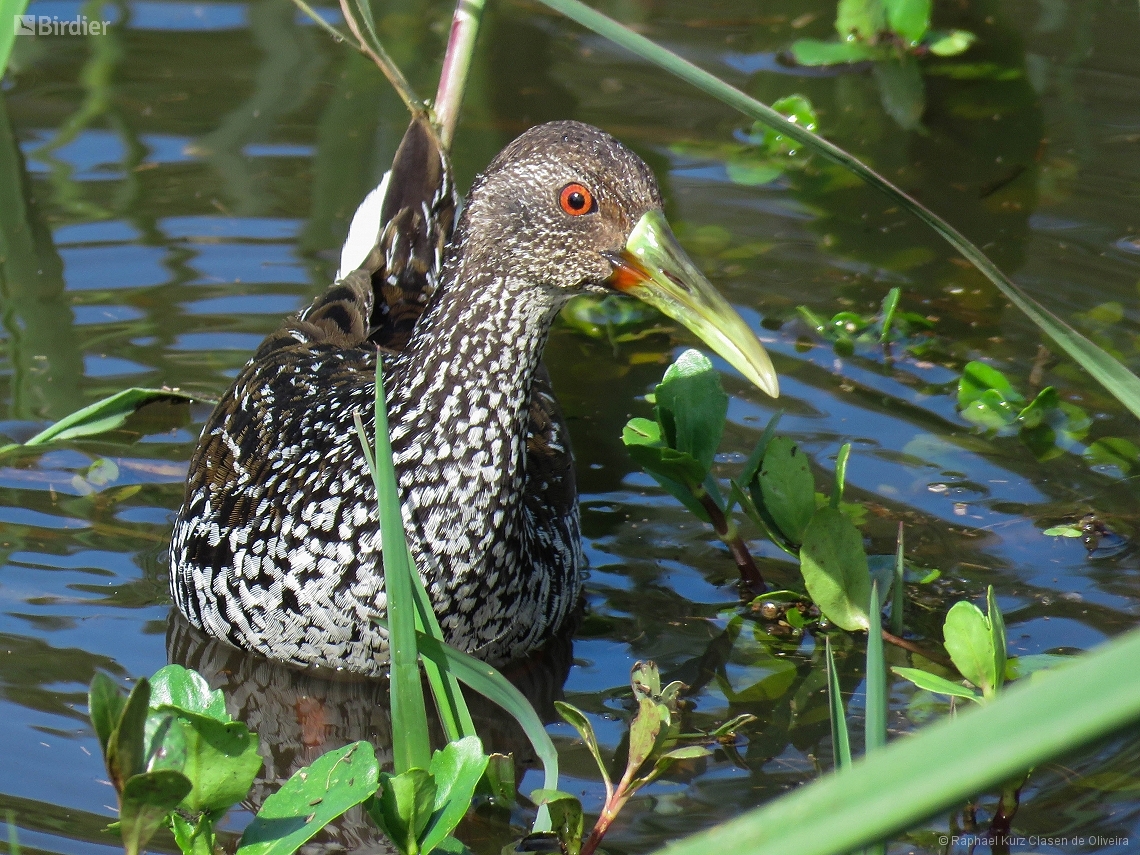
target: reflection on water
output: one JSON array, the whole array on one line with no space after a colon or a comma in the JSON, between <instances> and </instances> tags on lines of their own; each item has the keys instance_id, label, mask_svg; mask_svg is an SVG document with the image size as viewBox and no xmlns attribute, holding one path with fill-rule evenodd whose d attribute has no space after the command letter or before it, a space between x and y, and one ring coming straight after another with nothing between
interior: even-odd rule
<instances>
[{"instance_id":1,"label":"reflection on water","mask_svg":"<svg viewBox=\"0 0 1140 855\"><path fill-rule=\"evenodd\" d=\"M631 145L659 172L671 217L696 259L764 340L783 376L782 431L799 440L824 484L840 444L853 442L848 495L869 508L864 530L873 553L890 554L900 519L916 566L942 570L937 583L914 587L914 629L936 638L947 603L996 585L1015 654L1083 650L1134 625L1140 612L1140 471L1084 460L1079 451L1100 437L1140 440L1135 421L1042 340L987 284L890 203L817 162L756 187L733 184L719 151L745 126L736 115L549 14L496 3L490 11L457 144L457 176L466 183L510 137L532 123L569 116L602 125ZM382 173L407 122L398 100L364 59L328 42L283 0L242 3L141 0L103 6L115 24L106 38L19 39L0 105L0 433L19 440L79 406L131 384L168 384L216 397L266 333L326 283L354 206ZM1135 206L1140 109L1133 3L982 1L937 6L938 25L977 31L980 45L959 63L926 62L921 128L906 133L884 112L880 78L867 68L803 72L780 64L777 53L798 36L827 37L834 4L811 0L761 10L736 0L705 9L671 1L601 6L769 102L797 90L816 103L824 130L959 226L1039 299L1140 371L1140 229ZM160 404L105 437L0 458L0 808L16 811L22 844L35 852L115 851L105 827L114 800L85 717L85 687L97 669L126 682L175 660L201 669L261 736L268 767L248 807L319 751L362 737L389 744L381 686L316 680L201 639L170 616L164 556L190 453L208 407ZM591 576L572 666L568 644L517 674L545 715L560 692L589 714L607 753L618 749L624 730L629 666L648 657L691 686L686 727L706 728L744 711L759 717L740 742L650 788L632 803L607 839L613 848L640 853L810 780L831 764L821 664L812 640L777 636L737 607L733 565L711 534L629 465L619 431L685 338L658 334L615 346L556 327L547 358L574 435ZM1136 737L1129 736L1033 773L1017 823L1021 833L1140 838ZM1044 462L1015 438L982 438L955 412L954 386L962 364L986 358L1023 389L1049 384L1095 416L1088 437ZM870 312L892 284L903 287L903 308L934 318L936 341L922 356L867 347L842 356L807 330L795 310ZM394 0L377 7L379 30L419 91L432 92L450 8L444 0ZM729 372L731 402L722 473L732 475L774 410ZM591 760L566 725L552 724L570 789L596 811L602 790ZM1044 537L1042 529L1094 513L1123 539L1090 554L1077 539ZM905 732L940 710L902 684L893 687L892 732ZM486 741L533 767L528 748L497 713L481 712ZM862 676L858 646L840 640L841 682L858 717ZM325 847L383 848L356 815L331 832ZM766 577L794 586L794 567L749 529ZM475 821L466 830L481 851L499 851L498 833ZM75 16L79 2L36 0L31 13ZM930 838L914 836L897 851L937 851Z\"/></svg>"}]
</instances>

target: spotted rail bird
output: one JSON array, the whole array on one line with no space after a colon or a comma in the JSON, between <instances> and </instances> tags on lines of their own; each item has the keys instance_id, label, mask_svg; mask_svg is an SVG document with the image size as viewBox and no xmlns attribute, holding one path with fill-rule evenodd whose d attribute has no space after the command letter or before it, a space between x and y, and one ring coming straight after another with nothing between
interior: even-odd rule
<instances>
[{"instance_id":1,"label":"spotted rail bird","mask_svg":"<svg viewBox=\"0 0 1140 855\"><path fill-rule=\"evenodd\" d=\"M682 252L664 218L658 186L647 164L613 138L587 125L566 120L532 128L507 146L475 181L458 220L448 163L427 123L416 119L405 136L388 175L355 215L336 283L264 341L209 418L191 461L185 499L175 524L170 555L172 599L193 625L229 643L295 664L382 675L388 663L387 634L375 621L386 614L376 494L353 424L358 412L371 432L376 358L383 360L389 426L406 536L448 642L494 663L506 662L541 646L572 614L579 600L584 569L576 492L567 430L541 359L551 322L573 295L621 292L638 297L685 324L743 374L775 396L775 370L753 333Z\"/></svg>"}]
</instances>

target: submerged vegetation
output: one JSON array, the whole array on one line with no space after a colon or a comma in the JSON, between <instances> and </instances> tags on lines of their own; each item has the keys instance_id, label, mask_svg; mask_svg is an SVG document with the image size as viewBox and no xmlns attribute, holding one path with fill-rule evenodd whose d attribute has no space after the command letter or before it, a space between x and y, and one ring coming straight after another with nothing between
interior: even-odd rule
<instances>
[{"instance_id":1,"label":"submerged vegetation","mask_svg":"<svg viewBox=\"0 0 1140 855\"><path fill-rule=\"evenodd\" d=\"M1140 689L1126 676L1140 651L1135 631L1085 656L1014 657L993 586L932 608L927 588L938 572L908 561L902 520L893 553L870 554L862 526L876 509L847 495L847 472L863 464L858 449L844 443L819 491L815 472L824 467L772 419L750 452L729 464L723 452L730 402L712 362L691 349L674 360L648 399L652 413L628 420L621 437L633 460L719 539L737 569L745 596L728 614L722 639L732 652L700 672L732 701L783 696L793 677L777 645L810 643L824 665L835 773L727 823L678 841L672 852L707 855L730 846L746 855L789 852L842 853L877 845L944 812L962 811L971 827L1002 835L1012 828L1030 770L1140 719ZM761 727L750 712L694 725L690 687L639 661L609 716L628 723L612 757L582 708L559 701L556 710L580 737L606 791L592 829L579 798L559 789L559 756L536 711L495 669L446 647L403 539L378 375L375 437L360 429L380 501L392 645L393 769L383 771L369 742L357 742L314 759L267 798L237 845L239 855L292 853L348 810L359 805L403 855L467 851L454 834L473 803L493 806L512 839L507 851L594 852L632 797L655 780L678 776L718 753L731 758L743 738ZM224 813L246 797L261 765L256 735L226 712L225 699L194 672L172 664L122 694L113 679L101 673L91 683L88 712L119 802L119 832L128 855L141 852L163 827L186 855L213 853ZM823 123L807 99L792 95L767 107L572 0L543 1L740 109L754 122L733 141L711 146L672 144L677 157L718 160L733 184L757 188L805 168L813 152L871 183L936 230L1130 412L1140 417L1140 381L1106 342L1086 337L1030 299L955 229L848 154L812 135ZM1006 374L981 360L952 360L954 377L937 388L965 429L982 438L1015 437L1043 464L1067 453L1125 475L1140 467L1140 450L1127 436L1095 435L1091 411L1054 388ZM874 61L881 86L900 68L917 76L920 57L965 52L974 36L961 30L933 32L930 3L841 1L836 24L842 42L797 41L791 51L801 64ZM796 310L810 345L822 338L839 358L918 360L950 348L935 319L902 307L902 291L893 287L872 315L848 308L827 319L805 305ZM516 804L515 762L484 750L459 683L494 700L517 720L545 769L543 785ZM119 427L142 403L184 395L168 390L130 389L83 409L21 444L27 448L88 437ZM656 319L610 298L572 303L564 319L569 326L619 348L659 334ZM834 651L859 652L863 667L864 759L855 761ZM385 52L366 1L342 7L362 51L385 68L410 107L424 109ZM939 720L902 739L889 738L889 673L904 680L910 711ZM480 8L460 3L449 70L468 64ZM450 140L464 79L445 76L436 106L442 140ZM762 661L765 676L750 685L734 684L724 664L732 655ZM916 127L923 106L892 109L884 88L886 110L905 127ZM1043 533L1080 536L1083 525L1060 524ZM757 531L767 538L780 558L753 542ZM436 719L447 744L432 752Z\"/></svg>"}]
</instances>

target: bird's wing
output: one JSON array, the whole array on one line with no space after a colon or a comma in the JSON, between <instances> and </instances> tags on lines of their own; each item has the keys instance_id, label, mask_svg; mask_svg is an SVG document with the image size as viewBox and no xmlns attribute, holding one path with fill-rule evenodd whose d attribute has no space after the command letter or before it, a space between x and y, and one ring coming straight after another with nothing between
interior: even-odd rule
<instances>
[{"instance_id":1,"label":"bird's wing","mask_svg":"<svg viewBox=\"0 0 1140 855\"><path fill-rule=\"evenodd\" d=\"M437 288L444 248L451 236L457 203L449 162L426 118L414 117L396 153L391 169L356 210L341 255L341 266L335 283L263 345L259 357L280 346L327 343L339 347L359 346L369 342L397 352L405 346L415 323Z\"/></svg>"}]
</instances>

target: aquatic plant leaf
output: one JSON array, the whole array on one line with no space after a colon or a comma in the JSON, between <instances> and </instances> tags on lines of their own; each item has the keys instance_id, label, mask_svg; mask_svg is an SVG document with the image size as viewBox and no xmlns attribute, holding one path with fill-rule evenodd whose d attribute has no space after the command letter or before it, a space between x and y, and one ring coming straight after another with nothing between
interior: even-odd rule
<instances>
[{"instance_id":1,"label":"aquatic plant leaf","mask_svg":"<svg viewBox=\"0 0 1140 855\"><path fill-rule=\"evenodd\" d=\"M203 715L221 722L228 722L233 720L226 710L224 695L221 690L211 690L205 679L195 671L176 664L171 664L160 669L150 678L151 690L150 707L153 709L165 705L176 707L182 710Z\"/></svg>"},{"instance_id":2,"label":"aquatic plant leaf","mask_svg":"<svg viewBox=\"0 0 1140 855\"><path fill-rule=\"evenodd\" d=\"M627 768L636 772L646 762L657 746L663 727L669 723L669 711L662 705L648 698L642 698L639 703L638 712L630 726Z\"/></svg>"},{"instance_id":3,"label":"aquatic plant leaf","mask_svg":"<svg viewBox=\"0 0 1140 855\"><path fill-rule=\"evenodd\" d=\"M106 764L111 780L117 791L121 792L127 780L145 771L144 738L150 692L149 681L142 677L136 684L127 698L122 712L108 741Z\"/></svg>"},{"instance_id":4,"label":"aquatic plant leaf","mask_svg":"<svg viewBox=\"0 0 1140 855\"><path fill-rule=\"evenodd\" d=\"M183 855L214 855L214 836L212 823L206 815L200 816L197 823L192 824L181 816L176 810L169 814L170 826L176 842Z\"/></svg>"},{"instance_id":5,"label":"aquatic plant leaf","mask_svg":"<svg viewBox=\"0 0 1140 855\"><path fill-rule=\"evenodd\" d=\"M556 790L540 789L532 792L529 797L535 804L546 807L551 818L552 830L558 840L565 855L576 855L580 852L584 828L584 818L581 803L575 796Z\"/></svg>"},{"instance_id":6,"label":"aquatic plant leaf","mask_svg":"<svg viewBox=\"0 0 1140 855\"><path fill-rule=\"evenodd\" d=\"M560 717L576 730L591 753L604 779L608 782L610 778L606 763L602 757L599 745L591 723L586 715L572 705L561 701L555 701L554 706Z\"/></svg>"},{"instance_id":7,"label":"aquatic plant leaf","mask_svg":"<svg viewBox=\"0 0 1140 855\"><path fill-rule=\"evenodd\" d=\"M925 108L925 86L917 59L909 54L901 57L890 56L876 62L873 71L880 93L880 98L883 108L902 129L910 131L919 129Z\"/></svg>"},{"instance_id":8,"label":"aquatic plant leaf","mask_svg":"<svg viewBox=\"0 0 1140 855\"><path fill-rule=\"evenodd\" d=\"M883 301L880 311L880 321L881 325L880 338L880 343L885 343L890 340L891 328L894 321L895 315L901 295L901 288L895 287L889 290Z\"/></svg>"},{"instance_id":9,"label":"aquatic plant leaf","mask_svg":"<svg viewBox=\"0 0 1140 855\"><path fill-rule=\"evenodd\" d=\"M125 696L111 678L102 672L96 672L91 683L88 696L89 704L89 716L106 760L109 740L122 715L126 702Z\"/></svg>"},{"instance_id":10,"label":"aquatic plant leaf","mask_svg":"<svg viewBox=\"0 0 1140 855\"><path fill-rule=\"evenodd\" d=\"M732 183L743 186L761 186L770 183L782 175L784 171L782 167L769 163L756 160L742 155L725 162L726 175Z\"/></svg>"},{"instance_id":11,"label":"aquatic plant leaf","mask_svg":"<svg viewBox=\"0 0 1140 855\"><path fill-rule=\"evenodd\" d=\"M894 571L891 587L891 610L890 617L892 635L901 636L904 630L904 618L906 594L905 589L904 538L903 523L899 522Z\"/></svg>"},{"instance_id":12,"label":"aquatic plant leaf","mask_svg":"<svg viewBox=\"0 0 1140 855\"><path fill-rule=\"evenodd\" d=\"M430 853L448 837L470 809L474 793L488 765L488 758L478 737L470 736L451 743L434 753L429 771L434 781L436 792L430 823L425 833L421 835L420 849L425 853Z\"/></svg>"},{"instance_id":13,"label":"aquatic plant leaf","mask_svg":"<svg viewBox=\"0 0 1140 855\"><path fill-rule=\"evenodd\" d=\"M814 482L807 455L801 451L794 441L786 437L775 437L768 444L758 476L764 507L781 533L793 544L802 544L804 537L804 532L816 511L815 504Z\"/></svg>"},{"instance_id":14,"label":"aquatic plant leaf","mask_svg":"<svg viewBox=\"0 0 1140 855\"><path fill-rule=\"evenodd\" d=\"M1049 536L1061 536L1069 538L1077 538L1082 537L1084 533L1081 528L1070 525L1059 525L1045 529L1042 533Z\"/></svg>"},{"instance_id":15,"label":"aquatic plant leaf","mask_svg":"<svg viewBox=\"0 0 1140 855\"><path fill-rule=\"evenodd\" d=\"M982 696L975 691L962 685L920 669L903 667L892 667L892 672L909 681L921 689L940 694L969 699L979 703L983 700Z\"/></svg>"},{"instance_id":16,"label":"aquatic plant leaf","mask_svg":"<svg viewBox=\"0 0 1140 855\"><path fill-rule=\"evenodd\" d=\"M927 47L932 54L944 57L953 56L965 52L976 40L976 35L970 32L961 30L953 30L946 33L933 34Z\"/></svg>"},{"instance_id":17,"label":"aquatic plant leaf","mask_svg":"<svg viewBox=\"0 0 1140 855\"><path fill-rule=\"evenodd\" d=\"M135 775L126 781L120 795L120 832L127 855L140 853L156 831L166 823L166 817L190 790L190 781L176 771L164 770Z\"/></svg>"},{"instance_id":18,"label":"aquatic plant leaf","mask_svg":"<svg viewBox=\"0 0 1140 855\"><path fill-rule=\"evenodd\" d=\"M872 581L870 598L868 640L866 651L865 706L865 754L884 747L887 741L887 726L888 700L881 620L881 609L880 588L877 582Z\"/></svg>"},{"instance_id":19,"label":"aquatic plant leaf","mask_svg":"<svg viewBox=\"0 0 1140 855\"><path fill-rule=\"evenodd\" d=\"M797 64L805 66L823 66L844 64L875 60L882 56L882 49L872 45L857 41L839 42L806 38L795 41L790 48L791 55Z\"/></svg>"},{"instance_id":20,"label":"aquatic plant leaf","mask_svg":"<svg viewBox=\"0 0 1140 855\"><path fill-rule=\"evenodd\" d=\"M848 518L837 509L826 507L817 511L805 531L800 553L801 569L809 595L825 616L835 624L848 631L865 630L869 628L868 606L870 601L871 579L860 532Z\"/></svg>"},{"instance_id":21,"label":"aquatic plant leaf","mask_svg":"<svg viewBox=\"0 0 1140 855\"><path fill-rule=\"evenodd\" d=\"M840 448L837 454L834 472L834 488L829 503L833 509L842 509L843 504L849 504L843 502L847 464L850 456L851 443L844 443ZM855 523L856 518L848 514Z\"/></svg>"},{"instance_id":22,"label":"aquatic plant leaf","mask_svg":"<svg viewBox=\"0 0 1140 855\"><path fill-rule=\"evenodd\" d=\"M655 391L657 419L662 428L664 440L670 448L689 455L701 465L700 483L711 467L722 436L728 409L728 397L721 386L719 375L708 358L694 348L684 352L666 371Z\"/></svg>"},{"instance_id":23,"label":"aquatic plant leaf","mask_svg":"<svg viewBox=\"0 0 1140 855\"><path fill-rule=\"evenodd\" d=\"M997 602L994 587L990 584L987 588L987 615L991 632L991 643L994 653L995 692L1000 691L1004 685L1007 659L1007 642L1004 618Z\"/></svg>"},{"instance_id":24,"label":"aquatic plant leaf","mask_svg":"<svg viewBox=\"0 0 1140 855\"><path fill-rule=\"evenodd\" d=\"M997 655L994 649L991 621L976 606L967 601L959 601L948 611L944 626L944 638L945 646L955 666L966 679L981 690L986 700L991 699L996 691L997 677L995 666Z\"/></svg>"},{"instance_id":25,"label":"aquatic plant leaf","mask_svg":"<svg viewBox=\"0 0 1140 855\"><path fill-rule=\"evenodd\" d=\"M702 521L710 522L709 515L694 494L694 490L699 488L705 476L705 470L697 460L687 453L678 451L667 446L662 437L662 428L656 421L640 418L633 418L623 428L622 439L629 452L631 459L647 471L662 487Z\"/></svg>"},{"instance_id":26,"label":"aquatic plant leaf","mask_svg":"<svg viewBox=\"0 0 1140 855\"><path fill-rule=\"evenodd\" d=\"M133 413L146 404L160 400L192 401L201 399L178 390L145 388L128 388L84 407L60 420L22 443L6 445L0 448L0 453L23 447L38 446L49 442L87 437L110 431L122 425Z\"/></svg>"},{"instance_id":27,"label":"aquatic plant leaf","mask_svg":"<svg viewBox=\"0 0 1140 855\"><path fill-rule=\"evenodd\" d=\"M825 635L825 660L826 666L830 724L833 750L833 761L835 769L840 770L850 767L852 760L845 708L842 699L830 637Z\"/></svg>"},{"instance_id":28,"label":"aquatic plant leaf","mask_svg":"<svg viewBox=\"0 0 1140 855\"><path fill-rule=\"evenodd\" d=\"M419 841L433 814L437 791L434 779L427 770L414 768L398 774L380 773L380 788L377 794L366 802L366 808L370 816L389 839L403 855L416 855L421 851Z\"/></svg>"},{"instance_id":29,"label":"aquatic plant leaf","mask_svg":"<svg viewBox=\"0 0 1140 855\"><path fill-rule=\"evenodd\" d=\"M483 773L482 791L489 794L492 800L497 806L509 808L515 803L515 760L510 754L488 754L487 759L487 767Z\"/></svg>"},{"instance_id":30,"label":"aquatic plant leaf","mask_svg":"<svg viewBox=\"0 0 1140 855\"><path fill-rule=\"evenodd\" d=\"M654 855L705 855L729 851L737 855L841 855L903 832L937 815L955 809L972 796L1008 781L1027 769L1055 759L1140 720L1140 683L1120 677L1133 672L1140 655L1140 631L1131 631L1074 660L1070 666L1011 687L993 702L930 725L873 753L842 774L827 775L742 816L679 840L673 840Z\"/></svg>"},{"instance_id":31,"label":"aquatic plant leaf","mask_svg":"<svg viewBox=\"0 0 1140 855\"><path fill-rule=\"evenodd\" d=\"M853 36L862 41L872 41L885 29L887 20L884 0L839 0L835 24L836 31L842 40L846 40Z\"/></svg>"},{"instance_id":32,"label":"aquatic plant leaf","mask_svg":"<svg viewBox=\"0 0 1140 855\"><path fill-rule=\"evenodd\" d=\"M784 97L772 103L772 109L784 116L791 122L810 131L815 131L818 126L818 117L813 105L807 97L795 94ZM803 145L780 132L779 128L766 126L764 123L756 122L752 130L754 136L759 134L764 148L771 157L786 157L797 153Z\"/></svg>"},{"instance_id":33,"label":"aquatic plant leaf","mask_svg":"<svg viewBox=\"0 0 1140 855\"><path fill-rule=\"evenodd\" d=\"M158 706L151 717L162 716L148 751L151 770L169 769L180 772L191 781L193 788L180 807L194 813L222 811L244 799L264 762L258 751L258 738L241 722L226 722L171 706Z\"/></svg>"},{"instance_id":34,"label":"aquatic plant leaf","mask_svg":"<svg viewBox=\"0 0 1140 855\"><path fill-rule=\"evenodd\" d=\"M242 836L236 855L290 855L327 824L351 808L362 803L376 792L379 781L379 769L372 746L365 742L356 742L337 750L326 753L309 766L299 770L275 793L269 796Z\"/></svg>"},{"instance_id":35,"label":"aquatic plant leaf","mask_svg":"<svg viewBox=\"0 0 1140 855\"><path fill-rule=\"evenodd\" d=\"M932 0L883 0L886 10L887 23L890 29L913 47L921 41L929 29L932 10Z\"/></svg>"},{"instance_id":36,"label":"aquatic plant leaf","mask_svg":"<svg viewBox=\"0 0 1140 855\"><path fill-rule=\"evenodd\" d=\"M1133 468L1140 466L1140 448L1130 440L1118 437L1107 437L1096 440L1088 446L1083 453L1084 458L1092 464L1099 466L1114 466L1125 474L1129 474Z\"/></svg>"}]
</instances>

